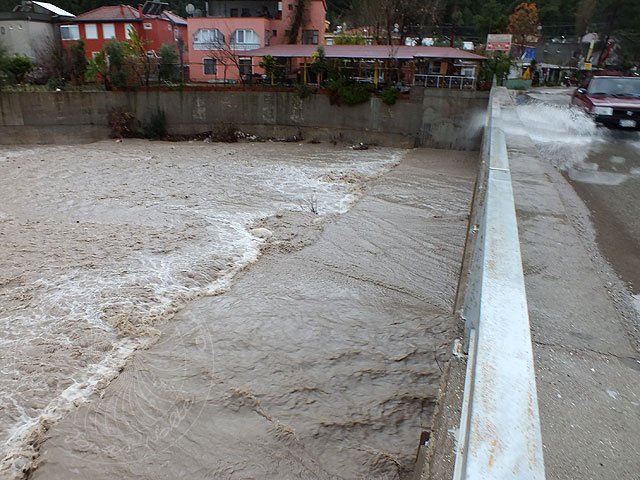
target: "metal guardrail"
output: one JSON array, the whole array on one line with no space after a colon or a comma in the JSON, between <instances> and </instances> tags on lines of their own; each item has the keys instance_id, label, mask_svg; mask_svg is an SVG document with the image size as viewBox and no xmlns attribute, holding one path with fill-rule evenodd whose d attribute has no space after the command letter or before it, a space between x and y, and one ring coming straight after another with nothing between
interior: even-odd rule
<instances>
[{"instance_id":1,"label":"metal guardrail","mask_svg":"<svg viewBox=\"0 0 640 480\"><path fill-rule=\"evenodd\" d=\"M414 83L417 85L422 85L426 87L454 89L475 89L476 85L476 78L467 76L449 75L419 74L414 74Z\"/></svg>"},{"instance_id":2,"label":"metal guardrail","mask_svg":"<svg viewBox=\"0 0 640 480\"><path fill-rule=\"evenodd\" d=\"M483 148L482 169L476 192L473 223L473 258L465 296L463 313L466 323L468 361L454 475L454 480L504 479L515 480L543 480L545 476L530 330L513 194L505 139L501 124L500 103L510 101L506 88L494 87L491 94Z\"/></svg>"}]
</instances>

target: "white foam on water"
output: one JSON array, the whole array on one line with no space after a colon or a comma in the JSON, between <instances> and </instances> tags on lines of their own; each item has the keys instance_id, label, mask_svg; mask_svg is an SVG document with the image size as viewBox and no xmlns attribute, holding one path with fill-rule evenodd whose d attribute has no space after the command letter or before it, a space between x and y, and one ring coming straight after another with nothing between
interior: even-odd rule
<instances>
[{"instance_id":1,"label":"white foam on water","mask_svg":"<svg viewBox=\"0 0 640 480\"><path fill-rule=\"evenodd\" d=\"M0 281L0 345L9 361L4 363L0 421L3 463L0 470L11 467L41 424L54 421L79 402L83 402L117 376L129 356L157 336L156 326L172 316L187 301L205 295L214 295L229 288L236 273L258 258L262 240L250 234L249 227L258 220L285 210L299 210L307 198L315 197L320 215L346 212L359 195L362 181L385 172L399 161L400 153L382 148L359 152L335 148L293 151L294 146L269 146L259 161L252 158L251 146L225 147L204 150L193 147L187 154L161 143L133 142L115 147L108 141L89 146L0 149L5 175L1 196L0 229L16 242L5 246L5 263Z\"/></svg>"},{"instance_id":2,"label":"white foam on water","mask_svg":"<svg viewBox=\"0 0 640 480\"><path fill-rule=\"evenodd\" d=\"M31 451L34 437L43 426L47 428L60 419L73 408L89 400L96 390L105 388L123 369L128 359L140 348L145 348L153 344L155 332L147 330L152 336L134 338L128 337L114 341L112 349L100 362L88 365L84 370L72 373L73 383L52 400L35 416L29 415L19 403L19 399L11 395L8 397L20 414L19 418L12 427L7 429L8 437L3 446L0 464L0 473L18 474L25 459L32 455ZM177 294L181 294L184 301L207 295L216 295L228 289L235 275L249 263L258 258L257 240L252 238L249 242L250 246L238 259L236 263L226 270L217 281L198 290L189 290L179 287L166 280L172 275L164 262L156 271L164 273L158 277L165 279L165 289L161 288L162 282L155 286L162 298L160 303L149 308L150 315L162 315L175 300ZM100 322L99 327L112 333L113 328Z\"/></svg>"},{"instance_id":3,"label":"white foam on water","mask_svg":"<svg viewBox=\"0 0 640 480\"><path fill-rule=\"evenodd\" d=\"M30 455L25 451L33 440L33 435L41 428L46 425L47 427L59 419L73 407L85 402L95 391L98 385L109 381L117 376L132 353L146 343L142 340L136 340L127 338L119 341L108 355L99 363L90 365L83 371L76 374L73 379L73 383L52 400L37 416L29 416L16 402L16 406L22 412L18 422L8 429L9 436L3 447L3 457L0 463L0 472L17 474L22 463L20 457ZM13 402L17 401L12 397Z\"/></svg>"},{"instance_id":4,"label":"white foam on water","mask_svg":"<svg viewBox=\"0 0 640 480\"><path fill-rule=\"evenodd\" d=\"M313 198L317 201L319 214L345 213L353 203L358 196L352 192L349 182L358 183L361 179L377 175L381 172L380 168L386 169L398 163L400 157L397 153L392 155L381 164L379 158L364 157L363 152L342 153L341 158L329 158L333 164L326 165L327 158L319 154L307 158L305 163L294 165L265 166L257 165L251 174L257 182L279 194L273 198L279 208L286 209L304 208L305 203ZM346 162L345 157L350 161Z\"/></svg>"}]
</instances>

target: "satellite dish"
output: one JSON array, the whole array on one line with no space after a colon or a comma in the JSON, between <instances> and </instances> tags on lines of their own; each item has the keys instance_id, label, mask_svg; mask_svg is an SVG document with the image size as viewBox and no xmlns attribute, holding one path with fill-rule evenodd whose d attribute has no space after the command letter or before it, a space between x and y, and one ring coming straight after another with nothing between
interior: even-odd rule
<instances>
[{"instance_id":1,"label":"satellite dish","mask_svg":"<svg viewBox=\"0 0 640 480\"><path fill-rule=\"evenodd\" d=\"M185 9L188 15L193 15L195 8L193 4L190 3L186 5Z\"/></svg>"}]
</instances>

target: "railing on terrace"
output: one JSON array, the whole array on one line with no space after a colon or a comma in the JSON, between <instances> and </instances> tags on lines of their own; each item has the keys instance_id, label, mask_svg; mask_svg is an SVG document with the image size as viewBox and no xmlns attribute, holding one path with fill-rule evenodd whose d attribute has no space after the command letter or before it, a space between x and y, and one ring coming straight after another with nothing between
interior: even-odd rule
<instances>
[{"instance_id":1,"label":"railing on terrace","mask_svg":"<svg viewBox=\"0 0 640 480\"><path fill-rule=\"evenodd\" d=\"M414 74L414 83L417 85L422 85L426 87L454 89L475 89L476 85L476 78L474 77L451 75L419 74Z\"/></svg>"},{"instance_id":2,"label":"railing on terrace","mask_svg":"<svg viewBox=\"0 0 640 480\"><path fill-rule=\"evenodd\" d=\"M261 48L261 47L260 43L232 43L230 47L232 50L239 51L246 51L253 50Z\"/></svg>"}]
</instances>

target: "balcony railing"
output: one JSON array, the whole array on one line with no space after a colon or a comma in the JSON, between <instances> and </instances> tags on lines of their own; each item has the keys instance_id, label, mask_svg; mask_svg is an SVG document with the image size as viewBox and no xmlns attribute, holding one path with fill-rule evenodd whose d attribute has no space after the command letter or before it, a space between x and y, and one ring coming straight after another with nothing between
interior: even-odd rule
<instances>
[{"instance_id":1,"label":"balcony railing","mask_svg":"<svg viewBox=\"0 0 640 480\"><path fill-rule=\"evenodd\" d=\"M232 50L239 51L244 51L253 50L261 48L261 47L260 43L232 43L230 46Z\"/></svg>"},{"instance_id":2,"label":"balcony railing","mask_svg":"<svg viewBox=\"0 0 640 480\"><path fill-rule=\"evenodd\" d=\"M417 74L413 76L415 85L422 85L426 87L436 88L459 89L475 89L476 85L476 78L467 76L447 75L423 74Z\"/></svg>"}]
</instances>

